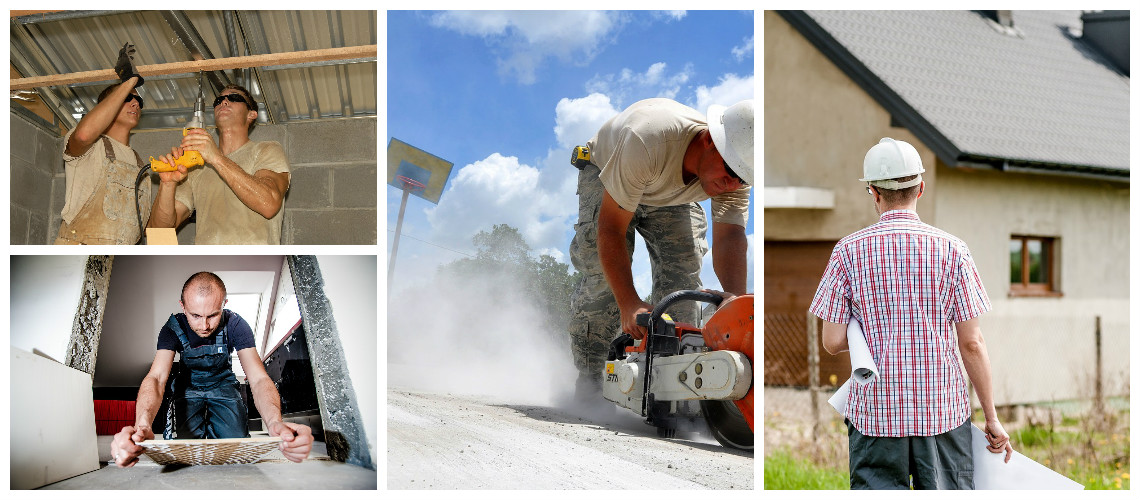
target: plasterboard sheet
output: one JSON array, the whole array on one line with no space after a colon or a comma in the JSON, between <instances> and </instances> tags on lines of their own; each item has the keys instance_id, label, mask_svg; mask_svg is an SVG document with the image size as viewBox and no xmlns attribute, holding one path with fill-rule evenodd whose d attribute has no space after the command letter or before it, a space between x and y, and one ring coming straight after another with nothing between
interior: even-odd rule
<instances>
[{"instance_id":1,"label":"plasterboard sheet","mask_svg":"<svg viewBox=\"0 0 1140 500\"><path fill-rule=\"evenodd\" d=\"M12 346L11 351L11 478L11 489L35 488L98 469L99 465L93 400L90 375Z\"/></svg>"}]
</instances>

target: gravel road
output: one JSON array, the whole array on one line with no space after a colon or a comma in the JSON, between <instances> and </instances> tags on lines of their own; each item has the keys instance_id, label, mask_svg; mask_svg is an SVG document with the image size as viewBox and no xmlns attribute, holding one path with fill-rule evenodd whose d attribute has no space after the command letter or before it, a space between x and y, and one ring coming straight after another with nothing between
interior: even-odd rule
<instances>
[{"instance_id":1,"label":"gravel road","mask_svg":"<svg viewBox=\"0 0 1140 500\"><path fill-rule=\"evenodd\" d=\"M503 404L501 398L453 394L389 387L387 397L387 487L391 489L754 489L753 453L727 449L706 437L696 435L667 440L656 437L654 429L627 410L604 406L591 414L554 405Z\"/></svg>"}]
</instances>

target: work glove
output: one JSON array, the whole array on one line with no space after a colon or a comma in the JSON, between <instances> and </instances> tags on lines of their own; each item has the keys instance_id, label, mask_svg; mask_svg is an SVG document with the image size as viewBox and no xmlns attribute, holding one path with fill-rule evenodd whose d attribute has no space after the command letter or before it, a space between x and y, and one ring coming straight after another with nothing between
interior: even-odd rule
<instances>
[{"instance_id":1,"label":"work glove","mask_svg":"<svg viewBox=\"0 0 1140 500\"><path fill-rule=\"evenodd\" d=\"M138 73L132 58L136 52L135 46L127 41L119 52L118 60L114 68L115 72L120 79L124 82L133 77L138 77L135 88L143 85L145 79Z\"/></svg>"}]
</instances>

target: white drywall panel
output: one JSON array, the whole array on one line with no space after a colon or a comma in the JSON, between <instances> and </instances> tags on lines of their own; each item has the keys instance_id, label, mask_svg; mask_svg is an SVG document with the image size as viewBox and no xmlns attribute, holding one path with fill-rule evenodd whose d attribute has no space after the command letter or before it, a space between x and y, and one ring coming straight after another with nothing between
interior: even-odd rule
<instances>
[{"instance_id":1,"label":"white drywall panel","mask_svg":"<svg viewBox=\"0 0 1140 500\"><path fill-rule=\"evenodd\" d=\"M26 489L38 487L98 469L99 463L90 375L17 348L11 348L11 370L13 382L11 386L11 489Z\"/></svg>"},{"instance_id":2,"label":"white drywall panel","mask_svg":"<svg viewBox=\"0 0 1140 500\"><path fill-rule=\"evenodd\" d=\"M59 361L64 361L69 343L73 323L83 284L86 256L15 256L11 257L11 346L31 352L36 349Z\"/></svg>"}]
</instances>

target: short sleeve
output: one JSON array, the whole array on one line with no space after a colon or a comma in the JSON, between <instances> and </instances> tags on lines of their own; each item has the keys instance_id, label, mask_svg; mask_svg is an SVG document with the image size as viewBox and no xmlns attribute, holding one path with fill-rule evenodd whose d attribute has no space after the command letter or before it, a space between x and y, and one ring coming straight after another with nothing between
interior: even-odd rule
<instances>
[{"instance_id":1,"label":"short sleeve","mask_svg":"<svg viewBox=\"0 0 1140 500\"><path fill-rule=\"evenodd\" d=\"M227 327L227 333L229 337L229 341L235 350L239 351L247 348L256 347L252 329L246 320L233 311L229 311L229 317Z\"/></svg>"},{"instance_id":2,"label":"short sleeve","mask_svg":"<svg viewBox=\"0 0 1140 500\"><path fill-rule=\"evenodd\" d=\"M279 173L290 173L290 168L285 154L282 145L275 141L266 141L259 144L254 167L250 170L255 173L259 170L268 170Z\"/></svg>"},{"instance_id":3,"label":"short sleeve","mask_svg":"<svg viewBox=\"0 0 1140 500\"><path fill-rule=\"evenodd\" d=\"M728 223L743 226L747 225L750 200L751 186L744 186L737 190L719 195L711 198L711 213L714 222Z\"/></svg>"},{"instance_id":4,"label":"short sleeve","mask_svg":"<svg viewBox=\"0 0 1140 500\"><path fill-rule=\"evenodd\" d=\"M164 322L160 330L157 341L157 350L168 350L176 352L180 352L182 348L181 344L176 335L166 322Z\"/></svg>"},{"instance_id":5,"label":"short sleeve","mask_svg":"<svg viewBox=\"0 0 1140 500\"><path fill-rule=\"evenodd\" d=\"M963 322L978 316L990 310L991 305L979 275L978 271L966 245L962 242L958 247L956 278L953 291L951 309L951 319L955 322Z\"/></svg>"},{"instance_id":6,"label":"short sleeve","mask_svg":"<svg viewBox=\"0 0 1140 500\"><path fill-rule=\"evenodd\" d=\"M599 178L607 192L623 210L632 212L636 210L653 176L653 161L643 140L633 131L627 128L621 132L620 140L609 159L600 168Z\"/></svg>"},{"instance_id":7,"label":"short sleeve","mask_svg":"<svg viewBox=\"0 0 1140 500\"><path fill-rule=\"evenodd\" d=\"M814 315L826 321L837 323L846 324L851 317L850 300L850 284L845 264L842 255L841 248L837 245L833 251L809 309Z\"/></svg>"}]
</instances>

